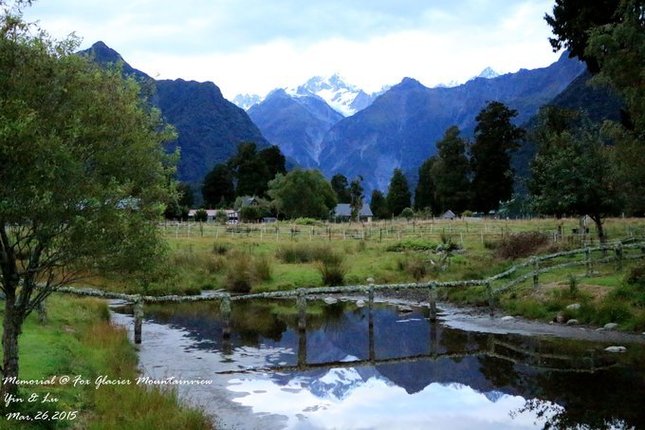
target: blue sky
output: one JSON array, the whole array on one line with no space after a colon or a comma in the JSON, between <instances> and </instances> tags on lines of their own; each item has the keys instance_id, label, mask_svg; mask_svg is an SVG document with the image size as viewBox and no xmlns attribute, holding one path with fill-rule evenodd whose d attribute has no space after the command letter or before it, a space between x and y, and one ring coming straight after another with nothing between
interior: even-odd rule
<instances>
[{"instance_id":1,"label":"blue sky","mask_svg":"<svg viewBox=\"0 0 645 430\"><path fill-rule=\"evenodd\" d=\"M487 66L503 73L546 66L557 59L548 42L550 31L543 19L544 14L552 10L554 0L181 0L38 0L23 13L28 21L36 21L58 39L74 32L82 38L82 49L100 39L118 52L133 66L159 79L189 79L215 82L229 99L240 93L264 94L273 88L299 85L312 76L339 73L348 81L373 92L384 85L398 83L404 77L413 77L428 86L454 81L463 81L477 74Z\"/></svg>"}]
</instances>

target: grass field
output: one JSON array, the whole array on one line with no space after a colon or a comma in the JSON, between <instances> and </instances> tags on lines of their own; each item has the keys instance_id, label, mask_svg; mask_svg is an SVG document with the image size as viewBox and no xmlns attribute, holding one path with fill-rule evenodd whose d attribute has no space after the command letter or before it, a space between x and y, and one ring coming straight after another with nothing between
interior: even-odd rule
<instances>
[{"instance_id":1,"label":"grass field","mask_svg":"<svg viewBox=\"0 0 645 430\"><path fill-rule=\"evenodd\" d=\"M54 377L56 382L51 385L21 386L18 397L24 399L24 403L14 403L10 410L4 409L0 424L0 429L92 429L97 430L120 429L212 429L211 425L202 413L182 405L172 391L162 391L143 385L103 385L96 389L95 380L105 375L109 380L136 381L137 373L137 360L134 348L128 341L125 330L109 324L109 315L105 301L53 296L47 300L48 319L42 324L35 315L30 316L25 323L20 339L20 380L45 380ZM9 412L15 412L35 418L40 411L41 420L28 422L6 417ZM64 384L60 382L63 375L70 376L70 382ZM57 401L42 403L46 396ZM35 395L38 399L32 403L27 400ZM88 385L81 385L81 380L89 381ZM78 382L75 387L73 380L78 377Z\"/></svg>"},{"instance_id":2,"label":"grass field","mask_svg":"<svg viewBox=\"0 0 645 430\"><path fill-rule=\"evenodd\" d=\"M262 292L343 284L347 285L366 284L369 277L377 284L483 279L501 272L533 255L540 255L598 244L593 225L589 225L589 234L580 235L579 219L495 220L470 219L453 221L441 220L392 221L361 224L334 224L305 220L290 223L231 225L203 224L167 224L161 227L168 241L170 253L157 279L145 287L145 294L194 294L204 290L224 289L233 292ZM640 301L638 287L624 282L630 271L641 263L630 262L617 272L614 264L595 265L593 273L587 276L583 267L561 269L541 275L538 292L530 287L530 280L501 295L496 303L509 313L544 319L553 319L559 312L594 325L617 321L623 329L645 330L644 304ZM606 219L605 227L609 240L645 238L645 219ZM442 298L473 305L483 305L489 302L483 287L441 291ZM121 291L138 292L139 287L113 279L100 279L96 285ZM576 278L578 295L565 296L556 291L566 288L572 275ZM581 301L581 310L574 315L564 307ZM619 288L636 289L635 294L607 294ZM608 310L606 301L614 301L616 306ZM567 262L569 256L555 262Z\"/></svg>"}]
</instances>

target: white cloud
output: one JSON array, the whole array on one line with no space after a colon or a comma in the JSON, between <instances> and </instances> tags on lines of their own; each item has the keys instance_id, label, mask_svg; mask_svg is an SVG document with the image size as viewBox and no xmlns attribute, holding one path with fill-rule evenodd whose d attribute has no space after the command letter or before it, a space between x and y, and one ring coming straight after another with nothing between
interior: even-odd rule
<instances>
[{"instance_id":1,"label":"white cloud","mask_svg":"<svg viewBox=\"0 0 645 430\"><path fill-rule=\"evenodd\" d=\"M74 31L85 40L83 48L100 39L116 50L133 66L160 78L177 78L214 81L228 98L242 92L263 94L276 87L297 85L314 75L324 75L339 72L352 82L368 90L376 90L385 84L395 84L408 75L430 86L444 82L465 80L489 66L500 73L545 66L557 59L547 41L550 31L542 17L552 6L552 0L442 0L430 3L414 0L402 0L395 5L384 0L365 3L357 0L301 1L225 0L210 1L186 0L182 2L142 0L123 2L60 0L55 7L47 2L37 2L27 12L28 19L41 19L41 25L59 38Z\"/></svg>"}]
</instances>

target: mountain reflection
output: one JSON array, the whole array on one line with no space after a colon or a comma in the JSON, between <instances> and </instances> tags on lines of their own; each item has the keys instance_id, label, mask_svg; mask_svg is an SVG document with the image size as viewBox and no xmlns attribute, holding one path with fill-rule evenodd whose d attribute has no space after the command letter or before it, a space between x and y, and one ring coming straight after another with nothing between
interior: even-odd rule
<instances>
[{"instance_id":1,"label":"mountain reflection","mask_svg":"<svg viewBox=\"0 0 645 430\"><path fill-rule=\"evenodd\" d=\"M308 301L307 330L298 331L298 311L286 301L260 301L256 302L236 302L232 308L230 338L224 338L217 304L197 303L145 307L148 321L179 329L191 340L188 350L213 353L235 364L242 355L255 357L252 367L229 366L222 372L232 376L227 389L241 395L234 400L255 412L288 416L288 428L426 428L430 424L435 428L561 428L581 426L591 428L645 428L645 421L641 403L645 396L645 372L642 366L626 366L602 351L605 345L561 339L478 333L456 330L428 321L425 308L401 315L393 307L379 306L372 310L341 302L331 305ZM640 363L644 356L642 346L634 344Z\"/></svg>"}]
</instances>

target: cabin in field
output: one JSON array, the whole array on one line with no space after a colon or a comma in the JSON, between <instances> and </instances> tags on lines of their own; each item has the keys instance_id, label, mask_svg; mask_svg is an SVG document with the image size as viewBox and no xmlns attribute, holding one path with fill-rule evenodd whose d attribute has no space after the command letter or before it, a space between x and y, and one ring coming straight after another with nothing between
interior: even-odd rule
<instances>
[{"instance_id":1,"label":"cabin in field","mask_svg":"<svg viewBox=\"0 0 645 430\"><path fill-rule=\"evenodd\" d=\"M350 204L344 203L340 203L331 211L330 216L333 221L338 222L348 222L351 220L352 210ZM371 222L373 217L373 213L368 205L363 205L359 213L359 220L363 222Z\"/></svg>"}]
</instances>

